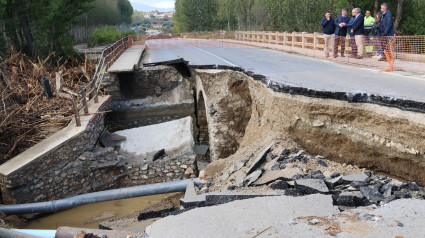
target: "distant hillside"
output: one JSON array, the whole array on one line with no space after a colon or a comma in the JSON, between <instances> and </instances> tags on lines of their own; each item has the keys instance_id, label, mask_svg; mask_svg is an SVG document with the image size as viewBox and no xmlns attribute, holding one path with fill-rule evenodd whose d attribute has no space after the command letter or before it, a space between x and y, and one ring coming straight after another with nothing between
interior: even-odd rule
<instances>
[{"instance_id":1,"label":"distant hillside","mask_svg":"<svg viewBox=\"0 0 425 238\"><path fill-rule=\"evenodd\" d=\"M174 11L174 8L158 8L143 4L137 3L132 2L133 9L137 11L141 11L145 12L158 10L160 12L165 12Z\"/></svg>"}]
</instances>

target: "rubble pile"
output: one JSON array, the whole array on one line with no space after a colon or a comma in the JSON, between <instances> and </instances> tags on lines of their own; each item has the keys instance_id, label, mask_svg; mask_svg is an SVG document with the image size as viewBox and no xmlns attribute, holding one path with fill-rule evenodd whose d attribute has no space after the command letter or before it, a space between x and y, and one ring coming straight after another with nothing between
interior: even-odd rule
<instances>
[{"instance_id":1,"label":"rubble pile","mask_svg":"<svg viewBox=\"0 0 425 238\"><path fill-rule=\"evenodd\" d=\"M276 195L301 196L312 194L321 194L332 195L334 205L338 205L341 210L363 206L382 205L398 199L408 198L425 199L425 189L414 182L402 182L384 175L378 175L368 171L357 169L358 173L344 175L333 170L333 166L328 166L329 162L335 164L321 156L314 156L306 154L303 150L293 149L285 149L278 155L274 154L271 145L259 153L257 157L249 159L242 159L233 163L228 169L207 180L198 193L205 194L197 198L191 198L188 202L194 206L207 204L208 198L215 194L208 193L210 189L214 192L214 187L225 187L238 195L226 195L234 198L229 200L239 200L242 192L247 199L253 196L262 196L272 191L276 192ZM187 203L183 200L183 206Z\"/></svg>"}]
</instances>

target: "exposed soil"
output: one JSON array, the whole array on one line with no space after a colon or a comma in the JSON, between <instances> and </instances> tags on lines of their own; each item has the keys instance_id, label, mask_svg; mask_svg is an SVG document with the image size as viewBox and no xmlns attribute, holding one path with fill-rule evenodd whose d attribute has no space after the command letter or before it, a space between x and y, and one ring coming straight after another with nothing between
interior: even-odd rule
<instances>
[{"instance_id":1,"label":"exposed soil","mask_svg":"<svg viewBox=\"0 0 425 238\"><path fill-rule=\"evenodd\" d=\"M224 72L239 79L248 81L252 112L249 122L246 127L237 152L225 159L228 166L235 160L246 158L265 146L279 142L287 148L295 147L303 148L310 154L322 155L328 160L368 169L378 173L389 175L398 179L413 181L425 186L425 144L423 140L425 136L425 122L423 113L405 111L395 108L365 103L351 103L339 100L314 98L275 92L267 87L263 82L257 81L243 73L226 70L197 70L203 82L207 82L206 97L214 98L224 85L219 82L215 83L208 74L225 76ZM223 168L220 162L214 162L207 170L207 175L211 175Z\"/></svg>"}]
</instances>

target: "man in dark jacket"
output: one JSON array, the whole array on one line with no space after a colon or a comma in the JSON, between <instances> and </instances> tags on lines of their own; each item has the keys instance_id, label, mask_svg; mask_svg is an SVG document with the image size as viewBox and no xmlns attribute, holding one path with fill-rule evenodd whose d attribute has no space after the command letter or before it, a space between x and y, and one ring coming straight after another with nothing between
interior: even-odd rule
<instances>
[{"instance_id":1,"label":"man in dark jacket","mask_svg":"<svg viewBox=\"0 0 425 238\"><path fill-rule=\"evenodd\" d=\"M390 43L391 39L395 34L392 18L392 14L391 13L388 9L388 7L387 3L383 3L381 6L381 11L379 29L379 33L381 37L380 42L381 40L383 50L386 51L389 56L391 56ZM379 60L383 61L387 61L386 57L383 57Z\"/></svg>"},{"instance_id":2,"label":"man in dark jacket","mask_svg":"<svg viewBox=\"0 0 425 238\"><path fill-rule=\"evenodd\" d=\"M353 16L357 17L356 18L351 28L351 33L355 35L355 40L358 50L358 56L355 58L359 59L363 58L364 54L364 17L361 13L361 12L360 8L354 8L352 12Z\"/></svg>"},{"instance_id":3,"label":"man in dark jacket","mask_svg":"<svg viewBox=\"0 0 425 238\"><path fill-rule=\"evenodd\" d=\"M325 44L324 49L324 53L326 57L329 57L329 44L334 42L335 33L335 29L334 20L331 15L330 12L326 12L325 17L321 19L321 24L323 28L324 38Z\"/></svg>"},{"instance_id":4,"label":"man in dark jacket","mask_svg":"<svg viewBox=\"0 0 425 238\"><path fill-rule=\"evenodd\" d=\"M340 44L341 46L341 57L346 57L344 56L345 50L345 45L347 32L347 28L344 26L342 26L342 23L348 23L350 18L348 16L347 11L348 10L344 9L342 11L342 15L339 15L335 21L334 26L335 24L335 36L334 53L333 57L336 58L338 57L338 48Z\"/></svg>"}]
</instances>

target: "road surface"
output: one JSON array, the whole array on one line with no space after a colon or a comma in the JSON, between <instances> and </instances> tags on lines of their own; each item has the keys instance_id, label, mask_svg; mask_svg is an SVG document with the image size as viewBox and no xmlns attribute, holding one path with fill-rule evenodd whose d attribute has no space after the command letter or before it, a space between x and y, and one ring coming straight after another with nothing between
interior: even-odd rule
<instances>
[{"instance_id":1,"label":"road surface","mask_svg":"<svg viewBox=\"0 0 425 238\"><path fill-rule=\"evenodd\" d=\"M266 76L269 79L286 85L311 89L318 91L328 91L354 93L367 93L420 102L425 102L425 78L420 76L404 75L401 73L384 73L374 70L336 63L313 58L266 49L235 46L229 43L205 44L187 44L185 39L171 39L167 40L154 40L147 43L150 48L144 58L142 63L155 63L183 58L191 65L195 66L206 65L217 65L236 66L255 73ZM161 48L162 44L166 48Z\"/></svg>"}]
</instances>

